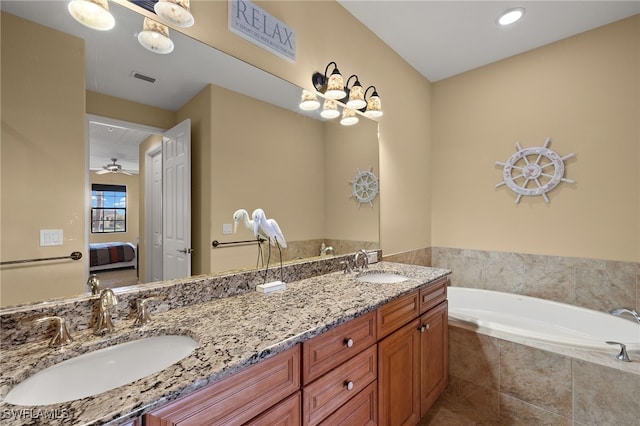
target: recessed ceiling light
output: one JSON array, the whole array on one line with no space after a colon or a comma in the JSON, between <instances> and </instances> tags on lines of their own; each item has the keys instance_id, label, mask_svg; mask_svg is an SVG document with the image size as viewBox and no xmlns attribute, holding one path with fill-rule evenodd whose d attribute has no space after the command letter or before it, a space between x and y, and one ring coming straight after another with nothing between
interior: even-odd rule
<instances>
[{"instance_id":1,"label":"recessed ceiling light","mask_svg":"<svg viewBox=\"0 0 640 426\"><path fill-rule=\"evenodd\" d=\"M513 8L506 11L499 17L497 21L500 26L506 26L514 23L522 18L525 12L524 8L519 7L517 8Z\"/></svg>"}]
</instances>

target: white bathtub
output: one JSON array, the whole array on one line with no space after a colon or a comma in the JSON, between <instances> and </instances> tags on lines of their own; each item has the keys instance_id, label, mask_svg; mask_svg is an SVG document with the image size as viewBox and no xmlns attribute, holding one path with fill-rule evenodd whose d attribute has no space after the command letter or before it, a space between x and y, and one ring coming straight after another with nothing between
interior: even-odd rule
<instances>
[{"instance_id":1,"label":"white bathtub","mask_svg":"<svg viewBox=\"0 0 640 426\"><path fill-rule=\"evenodd\" d=\"M614 341L624 343L630 351L640 350L640 324L606 313L561 303L526 296L479 289L456 287L448 287L449 323L486 334L504 338L510 336L577 348L600 349L614 349L605 341Z\"/></svg>"}]
</instances>

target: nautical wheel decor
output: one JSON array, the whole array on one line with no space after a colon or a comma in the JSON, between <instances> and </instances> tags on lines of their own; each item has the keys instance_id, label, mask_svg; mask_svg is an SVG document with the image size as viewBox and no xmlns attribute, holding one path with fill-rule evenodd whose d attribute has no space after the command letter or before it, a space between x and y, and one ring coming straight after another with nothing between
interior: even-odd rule
<instances>
[{"instance_id":1,"label":"nautical wheel decor","mask_svg":"<svg viewBox=\"0 0 640 426\"><path fill-rule=\"evenodd\" d=\"M515 204L519 203L522 196L542 196L546 203L550 202L547 193L556 187L560 182L573 183L576 181L564 178L565 165L564 161L573 157L573 152L562 157L554 151L548 148L551 138L547 138L543 146L539 147L522 148L516 141L517 152L510 157L506 162L496 162L496 165L503 166L503 181L497 184L496 188L505 185L517 194Z\"/></svg>"},{"instance_id":2,"label":"nautical wheel decor","mask_svg":"<svg viewBox=\"0 0 640 426\"><path fill-rule=\"evenodd\" d=\"M369 205L373 207L373 202L379 191L378 179L371 168L367 171L360 171L358 168L356 175L353 180L349 182L352 186L352 193L349 197L354 197L358 202L358 208L364 203L369 203Z\"/></svg>"}]
</instances>

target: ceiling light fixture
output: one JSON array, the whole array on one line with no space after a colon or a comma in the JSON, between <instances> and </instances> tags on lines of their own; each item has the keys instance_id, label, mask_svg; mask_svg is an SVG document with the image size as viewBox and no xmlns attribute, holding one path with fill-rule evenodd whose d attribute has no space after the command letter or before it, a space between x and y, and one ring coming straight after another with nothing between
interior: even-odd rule
<instances>
[{"instance_id":1,"label":"ceiling light fixture","mask_svg":"<svg viewBox=\"0 0 640 426\"><path fill-rule=\"evenodd\" d=\"M364 99L364 91L359 81L358 76L354 74L348 78L345 89L348 93L348 100L346 104L348 108L356 109L360 109L366 107L366 103ZM350 81L354 76L356 80L351 88L348 87Z\"/></svg>"},{"instance_id":2,"label":"ceiling light fixture","mask_svg":"<svg viewBox=\"0 0 640 426\"><path fill-rule=\"evenodd\" d=\"M104 31L112 29L115 25L115 19L109 11L107 0L71 0L68 5L68 10L73 18L82 24L92 29Z\"/></svg>"},{"instance_id":3,"label":"ceiling light fixture","mask_svg":"<svg viewBox=\"0 0 640 426\"><path fill-rule=\"evenodd\" d=\"M301 101L299 105L299 108L306 111L312 111L317 109L320 105L315 94L303 88L301 97Z\"/></svg>"},{"instance_id":4,"label":"ceiling light fixture","mask_svg":"<svg viewBox=\"0 0 640 426\"><path fill-rule=\"evenodd\" d=\"M502 26L506 26L514 23L520 20L523 16L525 12L525 8L519 7L517 8L513 8L508 10L501 14L497 20L498 24Z\"/></svg>"},{"instance_id":5,"label":"ceiling light fixture","mask_svg":"<svg viewBox=\"0 0 640 426\"><path fill-rule=\"evenodd\" d=\"M332 119L337 118L340 114L337 101L332 99L325 99L322 112L320 114L323 118L328 119Z\"/></svg>"},{"instance_id":6,"label":"ceiling light fixture","mask_svg":"<svg viewBox=\"0 0 640 426\"><path fill-rule=\"evenodd\" d=\"M193 26L194 22L194 18L190 11L190 0L160 0L155 3L154 8L155 13L164 21L172 25L185 28Z\"/></svg>"},{"instance_id":7,"label":"ceiling light fixture","mask_svg":"<svg viewBox=\"0 0 640 426\"><path fill-rule=\"evenodd\" d=\"M143 30L138 35L138 40L143 47L155 53L163 54L167 54L172 52L174 48L174 43L169 37L169 31L167 26L151 19L145 17L143 23Z\"/></svg>"},{"instance_id":8,"label":"ceiling light fixture","mask_svg":"<svg viewBox=\"0 0 640 426\"><path fill-rule=\"evenodd\" d=\"M366 109L363 111L365 116L372 118L376 118L380 117L384 114L381 109L381 101L377 92L376 86L369 86L366 90L364 96L366 103ZM371 95L367 100L366 96L370 89L373 89L373 93Z\"/></svg>"},{"instance_id":9,"label":"ceiling light fixture","mask_svg":"<svg viewBox=\"0 0 640 426\"><path fill-rule=\"evenodd\" d=\"M329 99L343 99L346 95L344 88L344 80L335 62L330 62L325 69L324 75L318 72L314 73L312 77L312 83L318 92L324 93L325 97ZM328 78L327 75L329 68L333 64L334 68L330 76Z\"/></svg>"}]
</instances>

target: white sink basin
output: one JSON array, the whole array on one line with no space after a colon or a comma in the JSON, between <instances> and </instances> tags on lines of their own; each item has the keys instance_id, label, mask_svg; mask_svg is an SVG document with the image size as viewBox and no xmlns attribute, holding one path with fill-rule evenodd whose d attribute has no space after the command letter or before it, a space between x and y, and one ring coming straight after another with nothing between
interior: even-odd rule
<instances>
[{"instance_id":1,"label":"white sink basin","mask_svg":"<svg viewBox=\"0 0 640 426\"><path fill-rule=\"evenodd\" d=\"M407 281L409 278L405 276L398 273L392 272L380 272L372 271L357 275L356 280L361 282L381 284L388 283L397 283Z\"/></svg>"},{"instance_id":2,"label":"white sink basin","mask_svg":"<svg viewBox=\"0 0 640 426\"><path fill-rule=\"evenodd\" d=\"M164 335L150 337L124 343L87 353L51 366L29 377L14 387L5 397L4 402L11 404L28 406L61 403L96 395L109 390L135 381L164 369L185 357L200 345L190 337L179 335Z\"/></svg>"}]
</instances>

